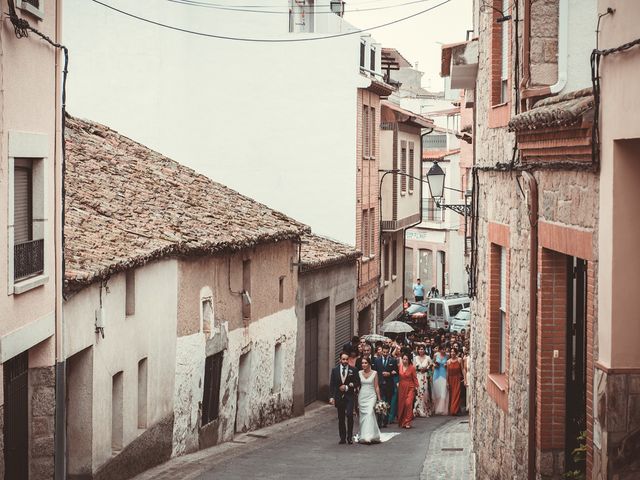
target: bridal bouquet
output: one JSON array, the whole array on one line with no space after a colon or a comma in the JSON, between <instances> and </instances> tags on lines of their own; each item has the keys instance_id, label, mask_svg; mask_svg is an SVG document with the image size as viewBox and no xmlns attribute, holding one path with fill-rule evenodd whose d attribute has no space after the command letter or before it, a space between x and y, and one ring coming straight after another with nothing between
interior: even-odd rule
<instances>
[{"instance_id":1,"label":"bridal bouquet","mask_svg":"<svg viewBox=\"0 0 640 480\"><path fill-rule=\"evenodd\" d=\"M376 403L376 404L374 408L375 413L381 415L386 415L389 409L389 404L381 400Z\"/></svg>"}]
</instances>

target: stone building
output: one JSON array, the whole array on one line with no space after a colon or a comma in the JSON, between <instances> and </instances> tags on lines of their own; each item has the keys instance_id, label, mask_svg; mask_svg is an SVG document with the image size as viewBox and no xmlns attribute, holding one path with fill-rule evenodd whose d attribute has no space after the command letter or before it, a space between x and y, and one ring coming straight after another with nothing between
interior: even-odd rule
<instances>
[{"instance_id":1,"label":"stone building","mask_svg":"<svg viewBox=\"0 0 640 480\"><path fill-rule=\"evenodd\" d=\"M233 435L274 423L292 415L294 371L285 367L295 361L297 329L296 303L298 243L308 228L97 123L68 118L67 123L67 212L65 228L66 247L65 353L67 358L67 398L68 478L125 479L168 458L233 439Z\"/></svg>"},{"instance_id":2,"label":"stone building","mask_svg":"<svg viewBox=\"0 0 640 480\"><path fill-rule=\"evenodd\" d=\"M294 414L303 414L305 406L317 400L326 401L329 397L330 370L334 367L341 352L343 345L350 341L356 317L357 261L362 254L352 247L317 235L308 234L302 237L298 262L298 288L296 306L298 320L296 357L294 365Z\"/></svg>"},{"instance_id":3,"label":"stone building","mask_svg":"<svg viewBox=\"0 0 640 480\"><path fill-rule=\"evenodd\" d=\"M471 264L473 304L472 337L472 433L478 478L529 478L558 479L569 470L584 470L588 478L596 478L593 466L594 446L598 441L594 433L594 362L598 354L598 307L599 249L602 222L599 216L601 180L592 142L594 103L589 59L595 44L596 0L580 2L565 0L528 1L497 0L490 2L475 2L474 21L476 39L451 47L451 81L469 74L469 67L478 62L475 89L465 87L475 109L473 130L474 166L473 172L474 230ZM575 462L571 452L582 444L586 445L586 464ZM487 52L478 57L470 52Z\"/></svg>"},{"instance_id":4,"label":"stone building","mask_svg":"<svg viewBox=\"0 0 640 480\"><path fill-rule=\"evenodd\" d=\"M54 474L54 427L61 419L55 419L56 359L59 345L56 331L60 324L61 260L60 250L61 188L61 94L62 52L26 28L25 24L56 42L61 42L60 1L50 0L46 2L3 2L0 32L0 254L0 390L0 479L52 479Z\"/></svg>"}]
</instances>

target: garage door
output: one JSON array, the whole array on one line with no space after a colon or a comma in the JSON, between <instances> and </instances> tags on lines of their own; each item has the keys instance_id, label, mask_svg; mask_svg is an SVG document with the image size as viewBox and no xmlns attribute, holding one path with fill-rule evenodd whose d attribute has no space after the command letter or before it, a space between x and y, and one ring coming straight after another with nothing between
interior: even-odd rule
<instances>
[{"instance_id":1,"label":"garage door","mask_svg":"<svg viewBox=\"0 0 640 480\"><path fill-rule=\"evenodd\" d=\"M352 301L348 301L336 306L335 317L335 363L337 364L344 344L348 343L351 339L353 331L352 310Z\"/></svg>"}]
</instances>

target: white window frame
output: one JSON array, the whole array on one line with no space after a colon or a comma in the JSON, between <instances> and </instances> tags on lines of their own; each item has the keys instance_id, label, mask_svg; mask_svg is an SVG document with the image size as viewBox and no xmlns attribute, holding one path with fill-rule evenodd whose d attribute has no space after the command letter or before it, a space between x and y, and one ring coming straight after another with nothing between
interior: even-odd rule
<instances>
[{"instance_id":1,"label":"white window frame","mask_svg":"<svg viewBox=\"0 0 640 480\"><path fill-rule=\"evenodd\" d=\"M509 100L508 84L509 74L509 20L506 20L501 23L501 66L500 89L501 94L500 103L507 103ZM503 15L507 15L510 7L510 0L502 0L502 11Z\"/></svg>"},{"instance_id":2,"label":"white window frame","mask_svg":"<svg viewBox=\"0 0 640 480\"><path fill-rule=\"evenodd\" d=\"M31 14L35 16L41 20L43 20L45 15L44 6L45 0L40 0L38 8L24 0L16 0L15 5L18 8Z\"/></svg>"},{"instance_id":3,"label":"white window frame","mask_svg":"<svg viewBox=\"0 0 640 480\"><path fill-rule=\"evenodd\" d=\"M500 304L499 308L500 334L500 352L499 373L502 374L506 373L506 340L507 304L508 287L507 282L507 273L508 269L507 256L507 248L503 246L500 246Z\"/></svg>"},{"instance_id":4,"label":"white window frame","mask_svg":"<svg viewBox=\"0 0 640 480\"><path fill-rule=\"evenodd\" d=\"M49 279L47 265L50 256L46 253L52 250L47 225L47 217L49 202L47 195L48 174L53 172L48 168L49 150L49 137L45 134L8 131L8 154L7 243L8 250L7 255L7 291L8 295L20 294L47 283ZM16 163L23 160L30 161L32 170L32 219L34 224L33 239L44 239L43 271L41 274L16 282L14 278L15 261L14 254L15 241L14 236L14 201L15 169Z\"/></svg>"}]
</instances>

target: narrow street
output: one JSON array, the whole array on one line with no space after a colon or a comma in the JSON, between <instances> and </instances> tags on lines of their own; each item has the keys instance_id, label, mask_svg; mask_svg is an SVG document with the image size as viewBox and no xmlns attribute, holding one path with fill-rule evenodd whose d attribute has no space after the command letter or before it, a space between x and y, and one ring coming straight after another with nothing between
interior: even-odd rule
<instances>
[{"instance_id":1,"label":"narrow street","mask_svg":"<svg viewBox=\"0 0 640 480\"><path fill-rule=\"evenodd\" d=\"M279 479L384 478L432 480L443 478L470 479L468 455L468 417L436 417L415 419L413 429L401 431L394 425L382 430L383 438L393 437L378 445L338 445L336 414L331 406L318 406L301 418L297 418L254 432L237 436L234 441L192 454L177 458L137 476L134 480L156 480L175 479L192 480Z\"/></svg>"}]
</instances>

